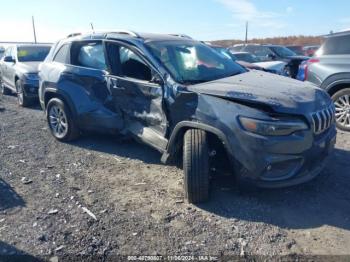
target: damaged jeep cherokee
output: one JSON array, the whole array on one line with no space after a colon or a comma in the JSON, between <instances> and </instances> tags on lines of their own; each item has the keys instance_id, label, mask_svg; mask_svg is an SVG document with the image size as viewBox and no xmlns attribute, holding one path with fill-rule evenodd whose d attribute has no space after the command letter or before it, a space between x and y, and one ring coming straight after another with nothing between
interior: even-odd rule
<instances>
[{"instance_id":1,"label":"damaged jeep cherokee","mask_svg":"<svg viewBox=\"0 0 350 262\"><path fill-rule=\"evenodd\" d=\"M39 94L41 106L45 110L49 127L53 136L60 141L68 141L78 138L82 131L97 131L110 132L132 137L162 152L161 162L181 164L184 171L184 187L187 200L193 204L208 200L210 180L215 169L235 175L236 181L263 187L285 187L309 181L320 173L328 156L334 147L336 134L334 115L334 105L326 92L312 85L276 75L254 70L249 71L205 45L197 41L168 35L143 34L127 31L119 31L70 37L60 41L52 48L45 62L41 65Z\"/></svg>"}]
</instances>

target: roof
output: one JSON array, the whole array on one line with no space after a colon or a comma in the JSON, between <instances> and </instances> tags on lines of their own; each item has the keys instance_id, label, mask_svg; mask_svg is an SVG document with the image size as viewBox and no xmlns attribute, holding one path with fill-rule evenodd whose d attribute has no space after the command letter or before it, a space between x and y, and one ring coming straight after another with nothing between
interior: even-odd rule
<instances>
[{"instance_id":1,"label":"roof","mask_svg":"<svg viewBox=\"0 0 350 262\"><path fill-rule=\"evenodd\" d=\"M132 31L126 30L113 30L109 31L99 32L83 34L75 33L71 34L66 38L70 40L74 40L103 39L139 39L145 41L159 41L174 40L185 39L190 40L192 39L188 36L181 34L166 34L144 33L140 33Z\"/></svg>"},{"instance_id":2,"label":"roof","mask_svg":"<svg viewBox=\"0 0 350 262\"><path fill-rule=\"evenodd\" d=\"M350 30L348 29L346 30L334 33L331 33L327 35L322 36L326 38L332 37L334 37L341 36L350 35Z\"/></svg>"}]
</instances>

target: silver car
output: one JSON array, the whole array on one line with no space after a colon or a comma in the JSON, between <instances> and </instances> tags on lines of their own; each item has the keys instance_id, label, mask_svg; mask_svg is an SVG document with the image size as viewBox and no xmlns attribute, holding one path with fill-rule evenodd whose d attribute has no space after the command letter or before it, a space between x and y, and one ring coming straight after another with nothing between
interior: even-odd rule
<instances>
[{"instance_id":1,"label":"silver car","mask_svg":"<svg viewBox=\"0 0 350 262\"><path fill-rule=\"evenodd\" d=\"M321 47L316 53L314 57L309 60L305 66L305 78L306 80L315 84L328 92L334 102L336 110L336 124L339 129L345 131L350 131L350 31L345 31L325 36L324 44Z\"/></svg>"}]
</instances>

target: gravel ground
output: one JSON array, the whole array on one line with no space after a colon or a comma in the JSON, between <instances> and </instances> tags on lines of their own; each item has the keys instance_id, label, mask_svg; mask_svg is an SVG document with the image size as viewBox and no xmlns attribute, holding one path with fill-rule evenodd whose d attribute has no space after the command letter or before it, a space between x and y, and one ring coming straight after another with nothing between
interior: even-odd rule
<instances>
[{"instance_id":1,"label":"gravel ground","mask_svg":"<svg viewBox=\"0 0 350 262\"><path fill-rule=\"evenodd\" d=\"M123 140L113 137L91 135L82 137L79 141L67 144L58 142L50 135L43 112L37 107L24 109L17 106L15 96L2 96L0 100L0 255L26 254L34 258L71 258L75 256L93 259L97 254L101 260L114 260L117 255L262 255L267 256L282 255L295 256L307 254L312 255L350 255L350 172L350 135L339 133L336 148L329 165L317 179L306 184L287 189L239 191L230 178L220 177L213 181L210 203L195 206L185 203L183 199L182 171L173 166L165 166L160 163L160 154L145 146L129 140Z\"/></svg>"}]
</instances>

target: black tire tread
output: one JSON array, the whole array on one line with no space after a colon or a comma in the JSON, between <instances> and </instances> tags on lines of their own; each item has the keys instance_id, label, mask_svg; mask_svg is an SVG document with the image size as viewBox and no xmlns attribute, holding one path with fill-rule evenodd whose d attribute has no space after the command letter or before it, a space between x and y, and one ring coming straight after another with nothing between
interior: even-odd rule
<instances>
[{"instance_id":1,"label":"black tire tread","mask_svg":"<svg viewBox=\"0 0 350 262\"><path fill-rule=\"evenodd\" d=\"M26 96L26 95L22 86L20 85L22 85L21 81L19 80L17 80L16 83L16 90L18 85L21 86L22 89L23 95L23 102L21 105L18 101L19 106L23 107L27 107L31 105L32 104L32 100Z\"/></svg>"},{"instance_id":2,"label":"black tire tread","mask_svg":"<svg viewBox=\"0 0 350 262\"><path fill-rule=\"evenodd\" d=\"M1 94L4 95L10 95L11 93L11 91L1 82L3 81L0 81L1 89Z\"/></svg>"},{"instance_id":3,"label":"black tire tread","mask_svg":"<svg viewBox=\"0 0 350 262\"><path fill-rule=\"evenodd\" d=\"M202 130L196 129L190 129L185 133L184 137L183 160L184 178L185 196L189 203L198 203L207 201L209 197L209 159L207 139L206 132Z\"/></svg>"},{"instance_id":4,"label":"black tire tread","mask_svg":"<svg viewBox=\"0 0 350 262\"><path fill-rule=\"evenodd\" d=\"M50 109L51 106L55 104L61 107L64 111L66 115L68 123L68 131L66 136L62 138L58 138L54 136L57 140L64 142L68 142L73 141L79 138L80 134L80 131L72 116L72 114L70 110L65 103L65 102L58 98L52 98L48 103L46 108L47 121L50 121L49 120L48 113ZM50 125L49 122L48 123L50 129Z\"/></svg>"},{"instance_id":5,"label":"black tire tread","mask_svg":"<svg viewBox=\"0 0 350 262\"><path fill-rule=\"evenodd\" d=\"M331 98L332 98L333 102L334 102L340 97L346 94L350 94L350 86L349 88L345 88L340 90L333 94ZM338 129L343 131L350 132L350 128L347 128L340 125L336 122L336 125Z\"/></svg>"}]
</instances>

